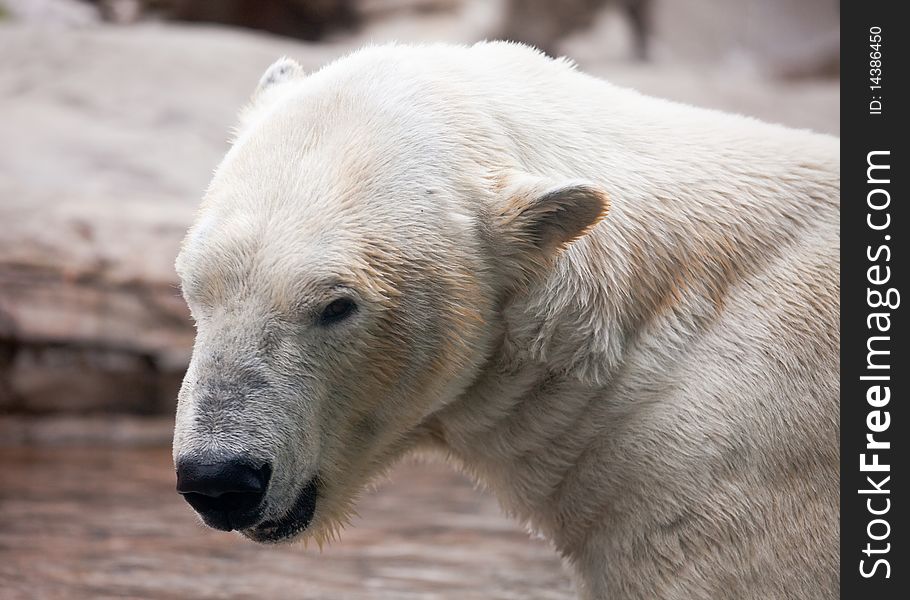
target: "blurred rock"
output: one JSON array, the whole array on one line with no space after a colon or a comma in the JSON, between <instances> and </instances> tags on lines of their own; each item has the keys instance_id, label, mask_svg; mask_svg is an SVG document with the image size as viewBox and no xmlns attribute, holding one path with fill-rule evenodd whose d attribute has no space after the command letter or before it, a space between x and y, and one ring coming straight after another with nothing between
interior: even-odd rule
<instances>
[{"instance_id":1,"label":"blurred rock","mask_svg":"<svg viewBox=\"0 0 910 600\"><path fill-rule=\"evenodd\" d=\"M373 21L404 16L445 12L451 13L459 8L464 0L86 0L96 4L102 17L107 21L120 24L130 24L145 19L160 19L200 23L214 23L254 29L310 41L323 40L327 35L348 32Z\"/></svg>"},{"instance_id":2,"label":"blurred rock","mask_svg":"<svg viewBox=\"0 0 910 600\"><path fill-rule=\"evenodd\" d=\"M92 416L60 415L37 415L0 416L0 449L20 447L73 447L132 448L151 447L168 448L171 443L174 427L173 414L166 416L96 415Z\"/></svg>"},{"instance_id":3,"label":"blurred rock","mask_svg":"<svg viewBox=\"0 0 910 600\"><path fill-rule=\"evenodd\" d=\"M770 70L771 74L780 78L790 80L802 80L818 78L837 79L840 75L840 32L836 30L831 30L821 34L798 45L789 52L772 58Z\"/></svg>"},{"instance_id":4,"label":"blurred rock","mask_svg":"<svg viewBox=\"0 0 910 600\"><path fill-rule=\"evenodd\" d=\"M354 0L155 0L152 4L159 6L167 17L182 21L219 23L256 29L307 40L317 40L323 38L328 32L340 29L349 29L358 23Z\"/></svg>"},{"instance_id":5,"label":"blurred rock","mask_svg":"<svg viewBox=\"0 0 910 600\"><path fill-rule=\"evenodd\" d=\"M147 3L142 0L94 0L98 7L103 18L107 21L120 24L130 24L135 23L145 16Z\"/></svg>"},{"instance_id":6,"label":"blurred rock","mask_svg":"<svg viewBox=\"0 0 910 600\"><path fill-rule=\"evenodd\" d=\"M98 24L73 28L0 22L0 262L0 410L22 412L170 412L194 334L177 287L172 261L213 169L226 150L228 132L266 66L282 55L294 56L309 72L364 43L394 39L409 42L432 40L467 42L483 35L483 25L496 23L491 3L474 0L370 0L375 23L343 41L316 45L211 26L143 23L126 27ZM741 63L725 60L714 63L662 60L658 51L667 38L659 27L655 32L655 61L638 63L606 57L603 37L581 35L572 41L573 53L586 71L649 94L836 134L839 125L838 80L770 77L770 69L733 68ZM692 0L687 18L704 26L690 35L705 34L706 0ZM656 2L656 16L665 19L671 10L684 19L674 3ZM733 25L746 21L726 3L721 16ZM811 44L819 56L830 55L830 43ZM448 1L459 4L461 11L449 15ZM802 16L799 28L808 29L808 16Z\"/></svg>"},{"instance_id":7,"label":"blurred rock","mask_svg":"<svg viewBox=\"0 0 910 600\"><path fill-rule=\"evenodd\" d=\"M0 140L0 312L0 410L28 413L75 412L170 412L191 347L194 332L178 289L172 261L214 166L227 148L226 135L264 68L279 55L293 53L311 69L325 61L324 53L275 41L203 30L193 32L152 27L63 30L0 25ZM217 72L229 66L230 77Z\"/></svg>"},{"instance_id":8,"label":"blurred rock","mask_svg":"<svg viewBox=\"0 0 910 600\"><path fill-rule=\"evenodd\" d=\"M801 62L807 45L840 31L839 3L835 0L720 0L654 0L655 55L670 61L708 64L719 63L732 71L750 64L762 71L771 63L776 67L790 60Z\"/></svg>"},{"instance_id":9,"label":"blurred rock","mask_svg":"<svg viewBox=\"0 0 910 600\"><path fill-rule=\"evenodd\" d=\"M356 0L356 10L366 21L378 18L385 18L396 15L446 13L452 14L460 9L466 0Z\"/></svg>"},{"instance_id":10,"label":"blurred rock","mask_svg":"<svg viewBox=\"0 0 910 600\"><path fill-rule=\"evenodd\" d=\"M38 23L48 25L84 26L96 23L100 20L101 16L97 8L86 3L73 0L0 0L0 18L6 14L17 21L29 23Z\"/></svg>"},{"instance_id":11,"label":"blurred rock","mask_svg":"<svg viewBox=\"0 0 910 600\"><path fill-rule=\"evenodd\" d=\"M497 37L504 39L521 42L537 47L552 56L560 56L559 43L572 33L591 27L600 11L609 4L620 8L625 16L631 29L633 41L633 56L638 59L645 59L648 55L648 38L650 34L651 8L652 0L566 0L559 2L553 2L549 0L507 0L503 28Z\"/></svg>"},{"instance_id":12,"label":"blurred rock","mask_svg":"<svg viewBox=\"0 0 910 600\"><path fill-rule=\"evenodd\" d=\"M115 410L147 413L172 405L175 395L174 374L183 368L192 339L192 329L169 266L190 217L192 204L163 203L124 188L122 196L87 196L72 189L53 192L19 185L0 177L0 220L6 225L0 232L0 311L3 315L0 342L6 346L6 377L0 407L33 412Z\"/></svg>"}]
</instances>

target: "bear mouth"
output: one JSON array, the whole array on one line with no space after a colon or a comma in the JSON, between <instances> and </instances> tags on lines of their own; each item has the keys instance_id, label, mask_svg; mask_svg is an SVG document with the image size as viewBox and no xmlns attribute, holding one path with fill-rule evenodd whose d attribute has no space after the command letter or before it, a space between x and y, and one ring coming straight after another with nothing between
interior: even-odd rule
<instances>
[{"instance_id":1,"label":"bear mouth","mask_svg":"<svg viewBox=\"0 0 910 600\"><path fill-rule=\"evenodd\" d=\"M314 516L320 484L318 477L313 477L301 490L290 510L281 518L266 520L242 532L253 541L263 543L277 543L293 537L308 527Z\"/></svg>"}]
</instances>

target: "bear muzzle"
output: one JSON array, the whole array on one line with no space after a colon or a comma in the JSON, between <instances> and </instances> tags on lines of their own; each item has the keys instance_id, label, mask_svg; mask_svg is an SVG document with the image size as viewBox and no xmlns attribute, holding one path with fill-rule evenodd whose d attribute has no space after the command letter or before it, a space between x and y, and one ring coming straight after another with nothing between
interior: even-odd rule
<instances>
[{"instance_id":1,"label":"bear muzzle","mask_svg":"<svg viewBox=\"0 0 910 600\"><path fill-rule=\"evenodd\" d=\"M227 531L251 527L261 519L261 509L273 468L267 463L258 465L245 456L205 457L179 458L176 463L177 490L202 518L205 524L216 529Z\"/></svg>"},{"instance_id":2,"label":"bear muzzle","mask_svg":"<svg viewBox=\"0 0 910 600\"><path fill-rule=\"evenodd\" d=\"M313 520L316 510L316 506L321 486L321 482L318 476L313 476L299 491L294 502L285 515L277 519L265 521L243 532L248 538L261 543L276 543L290 539L307 528Z\"/></svg>"}]
</instances>

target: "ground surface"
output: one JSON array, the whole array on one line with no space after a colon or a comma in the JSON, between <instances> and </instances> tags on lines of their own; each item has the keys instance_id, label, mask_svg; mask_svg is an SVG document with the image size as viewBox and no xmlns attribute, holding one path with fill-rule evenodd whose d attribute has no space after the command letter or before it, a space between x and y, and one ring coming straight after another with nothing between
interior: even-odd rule
<instances>
[{"instance_id":1,"label":"ground surface","mask_svg":"<svg viewBox=\"0 0 910 600\"><path fill-rule=\"evenodd\" d=\"M468 482L445 465L406 463L397 468L388 482L362 500L358 517L340 540L323 551L298 545L260 547L237 536L204 528L174 491L174 477L169 448L158 443L162 429L122 419L114 427L97 422L61 423L56 429L0 420L0 437L17 443L0 444L0 597L4 600L93 598L181 599L236 598L356 600L509 599L572 599L571 580L546 542L530 538L519 526L501 514L493 498L475 491ZM122 445L123 437L150 442L148 446ZM35 444L21 444L29 436Z\"/></svg>"}]
</instances>

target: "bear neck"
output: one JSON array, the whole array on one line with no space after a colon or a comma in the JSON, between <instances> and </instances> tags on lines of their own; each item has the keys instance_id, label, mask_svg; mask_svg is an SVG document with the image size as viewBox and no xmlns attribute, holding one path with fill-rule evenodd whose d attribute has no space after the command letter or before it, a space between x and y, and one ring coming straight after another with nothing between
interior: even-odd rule
<instances>
[{"instance_id":1,"label":"bear neck","mask_svg":"<svg viewBox=\"0 0 910 600\"><path fill-rule=\"evenodd\" d=\"M508 135L523 170L556 178L577 178L594 182L607 192L611 209L600 224L565 250L558 258L552 271L526 294L513 298L502 311L507 333L503 351L523 361L547 364L552 371L567 373L596 387L607 385L622 366L631 347L659 338L666 345L653 351L661 356L680 351L725 312L729 293L779 259L814 230L839 220L839 176L839 141L833 137L771 125L747 118L670 103L591 79L591 101L582 120L567 115L580 114L576 98L569 104L558 95L541 98L558 118L515 121L504 108L500 119L511 124ZM563 139L574 140L570 147L559 145ZM534 140L556 140L542 146Z\"/></svg>"},{"instance_id":2,"label":"bear neck","mask_svg":"<svg viewBox=\"0 0 910 600\"><path fill-rule=\"evenodd\" d=\"M505 509L548 537L568 557L578 556L592 530L604 526L605 515L628 500L627 489L634 477L622 460L622 449L605 441L625 439L644 407L658 407L667 396L641 385L672 371L690 347L728 311L731 292L760 278L769 264L782 259L817 227L836 228L839 202L838 179L829 176L840 171L836 138L781 128L734 116L670 105L685 116L670 128L658 120L624 128L621 113L585 128L596 133L598 151L574 162L565 147L522 162L534 173L556 172L601 183L611 198L611 210L603 222L562 252L551 273L505 304L498 315L501 337L485 368L464 394L428 419L424 430L431 445L441 449L495 494ZM529 148L533 139L559 139L554 131L526 131L527 140L517 128L513 137ZM597 489L589 489L591 472L598 472ZM642 138L641 129L660 141L655 145ZM574 123L576 137L585 137ZM655 453L662 442L654 438Z\"/></svg>"}]
</instances>

